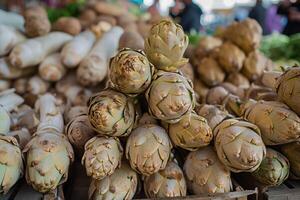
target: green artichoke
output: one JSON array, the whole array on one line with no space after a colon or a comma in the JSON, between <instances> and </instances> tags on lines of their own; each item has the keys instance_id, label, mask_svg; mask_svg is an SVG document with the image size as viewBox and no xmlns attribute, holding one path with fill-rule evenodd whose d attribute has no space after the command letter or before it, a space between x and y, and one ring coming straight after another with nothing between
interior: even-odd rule
<instances>
[{"instance_id":1,"label":"green artichoke","mask_svg":"<svg viewBox=\"0 0 300 200\"><path fill-rule=\"evenodd\" d=\"M298 141L299 142L295 142L283 145L281 148L281 152L287 157L290 163L290 174L291 178L295 179L300 180L300 142Z\"/></svg>"},{"instance_id":2,"label":"green artichoke","mask_svg":"<svg viewBox=\"0 0 300 200\"><path fill-rule=\"evenodd\" d=\"M188 62L188 59L183 58L183 55L188 45L188 36L184 34L184 32L181 26L175 23L168 19L162 20L151 28L149 35L145 40L144 46L145 52L150 62L157 68L166 71L177 71L178 68Z\"/></svg>"},{"instance_id":3,"label":"green artichoke","mask_svg":"<svg viewBox=\"0 0 300 200\"><path fill-rule=\"evenodd\" d=\"M287 104L290 108L300 116L300 105L299 101L300 97L300 67L294 67L289 69L284 73L284 74L280 76L276 82L276 87L278 95L280 100Z\"/></svg>"},{"instance_id":4,"label":"green artichoke","mask_svg":"<svg viewBox=\"0 0 300 200\"><path fill-rule=\"evenodd\" d=\"M110 83L111 87L119 91L129 95L134 96L139 94L143 92L147 89L151 82L153 73L154 73L154 68L142 51L138 51L125 48L120 51L116 56L111 59L110 64L110 70L109 75Z\"/></svg>"},{"instance_id":5,"label":"green artichoke","mask_svg":"<svg viewBox=\"0 0 300 200\"><path fill-rule=\"evenodd\" d=\"M69 167L74 158L73 151L71 144L67 140L66 136L59 134L43 132L34 135L30 142L28 143L23 151L27 153L27 157L26 178L27 182L36 190L43 193L48 192L51 190L55 189L58 185L63 183L67 180Z\"/></svg>"},{"instance_id":6,"label":"green artichoke","mask_svg":"<svg viewBox=\"0 0 300 200\"><path fill-rule=\"evenodd\" d=\"M96 132L97 132L101 135L114 136L127 136L131 131L134 125L136 116L135 109L133 102L127 97L123 94L109 89L110 90L105 90L91 97L88 102L88 114L90 122Z\"/></svg>"},{"instance_id":7,"label":"green artichoke","mask_svg":"<svg viewBox=\"0 0 300 200\"><path fill-rule=\"evenodd\" d=\"M299 140L300 136L300 118L293 111L289 109L289 107L282 103L273 101L261 101L256 102L250 101L246 103L243 107L243 117L250 122L253 123L259 127L263 140L266 145L275 145L284 144Z\"/></svg>"},{"instance_id":8,"label":"green artichoke","mask_svg":"<svg viewBox=\"0 0 300 200\"><path fill-rule=\"evenodd\" d=\"M227 119L220 123L214 130L215 141L215 145L218 156L220 160L227 168L236 173L241 172L252 172L256 170L259 166L264 158L266 153L266 148L260 136L260 132L259 128L255 125L251 123L237 119Z\"/></svg>"},{"instance_id":9,"label":"green artichoke","mask_svg":"<svg viewBox=\"0 0 300 200\"><path fill-rule=\"evenodd\" d=\"M217 156L212 147L208 146L200 149L194 152L190 152L184 164L183 170L186 176L187 185L189 190L194 194L206 194L206 193L210 194L219 193L230 192L232 188L232 184L230 175L230 171L220 162Z\"/></svg>"},{"instance_id":10,"label":"green artichoke","mask_svg":"<svg viewBox=\"0 0 300 200\"><path fill-rule=\"evenodd\" d=\"M166 168L153 174L144 178L144 187L145 193L148 198L156 198L173 197L177 197L186 196L186 184L183 172L182 171L178 164L172 161L171 161L167 164Z\"/></svg>"},{"instance_id":11,"label":"green artichoke","mask_svg":"<svg viewBox=\"0 0 300 200\"><path fill-rule=\"evenodd\" d=\"M206 119L200 116L193 112L187 114L183 116L179 122L172 124L170 124L166 127L168 127L168 132L172 142L177 146L187 150L194 151L201 147L207 146L213 138L212 131L208 124L207 123Z\"/></svg>"},{"instance_id":12,"label":"green artichoke","mask_svg":"<svg viewBox=\"0 0 300 200\"><path fill-rule=\"evenodd\" d=\"M171 142L165 130L157 125L151 124L147 124L138 127L132 131L127 141L126 148L126 157L130 162L131 167L138 172L144 175L148 176L155 173L160 170L165 168L169 159L172 147Z\"/></svg>"},{"instance_id":13,"label":"green artichoke","mask_svg":"<svg viewBox=\"0 0 300 200\"><path fill-rule=\"evenodd\" d=\"M255 179L264 184L270 186L275 186L279 185L285 181L288 178L289 174L289 169L290 167L289 162L286 157L281 154L273 149L267 148L266 155L266 156L263 160L258 169L252 173L252 175Z\"/></svg>"},{"instance_id":14,"label":"green artichoke","mask_svg":"<svg viewBox=\"0 0 300 200\"><path fill-rule=\"evenodd\" d=\"M22 153L19 146L17 141L14 137L8 136L4 136L0 135L0 194L4 193L4 194L8 192L10 190L23 174L23 166Z\"/></svg>"},{"instance_id":15,"label":"green artichoke","mask_svg":"<svg viewBox=\"0 0 300 200\"><path fill-rule=\"evenodd\" d=\"M85 152L82 158L82 164L84 164L86 169L87 175L92 177L94 179L100 180L110 175L114 172L116 168L120 167L122 157L123 153L123 149L118 139L111 137L100 137L96 136L91 139L86 143L85 148Z\"/></svg>"},{"instance_id":16,"label":"green artichoke","mask_svg":"<svg viewBox=\"0 0 300 200\"><path fill-rule=\"evenodd\" d=\"M153 76L153 80L150 86L146 92L145 96L149 106L149 113L154 117L168 123L175 123L179 121L182 116L190 112L194 108L195 104L195 97L192 85L192 83L181 75L177 73L159 71Z\"/></svg>"},{"instance_id":17,"label":"green artichoke","mask_svg":"<svg viewBox=\"0 0 300 200\"><path fill-rule=\"evenodd\" d=\"M97 180L93 179L90 185L88 193L89 199L90 200L116 199L131 200L135 194L135 193L137 189L138 180L138 176L135 171L132 170L126 163L122 163L121 168L117 169L116 170L112 175L108 176L101 180Z\"/></svg>"}]
</instances>

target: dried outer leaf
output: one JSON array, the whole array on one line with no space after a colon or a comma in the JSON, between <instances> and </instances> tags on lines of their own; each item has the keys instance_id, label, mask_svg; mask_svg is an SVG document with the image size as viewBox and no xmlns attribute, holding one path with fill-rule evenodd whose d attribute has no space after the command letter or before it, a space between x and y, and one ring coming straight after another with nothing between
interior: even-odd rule
<instances>
[{"instance_id":1,"label":"dried outer leaf","mask_svg":"<svg viewBox=\"0 0 300 200\"><path fill-rule=\"evenodd\" d=\"M138 183L138 176L135 171L132 170L127 164L128 163L122 163L121 168L117 169L116 170L113 174L101 180L97 180L93 179L90 185L88 193L89 198L87 199L91 200L112 199L118 199L129 200L133 199L134 196L136 192Z\"/></svg>"},{"instance_id":2,"label":"dried outer leaf","mask_svg":"<svg viewBox=\"0 0 300 200\"><path fill-rule=\"evenodd\" d=\"M287 144L286 144L281 147L281 152L286 156L290 163L290 178L298 180L300 180L300 143L299 141L291 143Z\"/></svg>"},{"instance_id":3,"label":"dried outer leaf","mask_svg":"<svg viewBox=\"0 0 300 200\"><path fill-rule=\"evenodd\" d=\"M214 105L203 104L195 107L195 112L199 115L203 117L207 120L208 124L212 130L219 124L227 117L229 116L229 114L224 107L222 107Z\"/></svg>"},{"instance_id":4,"label":"dried outer leaf","mask_svg":"<svg viewBox=\"0 0 300 200\"><path fill-rule=\"evenodd\" d=\"M204 103L206 102L206 97L209 90L208 86L205 85L201 80L196 78L193 82L194 90L197 102Z\"/></svg>"},{"instance_id":5,"label":"dried outer leaf","mask_svg":"<svg viewBox=\"0 0 300 200\"><path fill-rule=\"evenodd\" d=\"M168 132L172 142L177 146L190 151L194 151L202 147L209 145L211 141L213 138L212 131L208 124L206 119L204 117L200 116L193 112L187 114L183 116L179 122L173 124L169 124L167 127L167 132Z\"/></svg>"},{"instance_id":6,"label":"dried outer leaf","mask_svg":"<svg viewBox=\"0 0 300 200\"><path fill-rule=\"evenodd\" d=\"M224 38L229 40L236 44L238 46L247 54L258 48L260 44L262 37L262 29L256 20L251 19L247 18L247 19L240 22L235 22L233 23L225 29L223 34L222 35Z\"/></svg>"},{"instance_id":7,"label":"dried outer leaf","mask_svg":"<svg viewBox=\"0 0 300 200\"><path fill-rule=\"evenodd\" d=\"M250 53L249 54L245 60L243 70L242 68L242 72L250 81L254 81L260 78L262 75L264 71L270 63L269 59L265 57L262 53L259 52L259 50L257 50Z\"/></svg>"},{"instance_id":8,"label":"dried outer leaf","mask_svg":"<svg viewBox=\"0 0 300 200\"><path fill-rule=\"evenodd\" d=\"M0 167L0 194L7 193L14 185L23 175L23 159L21 150L17 141L14 137L10 136L6 136L0 135Z\"/></svg>"},{"instance_id":9,"label":"dried outer leaf","mask_svg":"<svg viewBox=\"0 0 300 200\"><path fill-rule=\"evenodd\" d=\"M244 61L246 57L243 51L236 46L230 42L225 42L219 47L214 56L215 56L221 67L228 73L237 72L241 70L243 66Z\"/></svg>"},{"instance_id":10,"label":"dried outer leaf","mask_svg":"<svg viewBox=\"0 0 300 200\"><path fill-rule=\"evenodd\" d=\"M188 45L188 36L184 32L182 28L179 24L175 24L174 22L169 19L163 19L158 23L153 26L152 27L148 36L145 40L144 49L147 56L149 60L156 68L167 71L176 71L179 67L188 62L188 59L183 58L183 55Z\"/></svg>"},{"instance_id":11,"label":"dried outer leaf","mask_svg":"<svg viewBox=\"0 0 300 200\"><path fill-rule=\"evenodd\" d=\"M47 130L42 131L44 132L37 132L32 138L23 151L27 155L26 168L26 177L27 183L33 187L36 190L42 193L48 192L55 189L59 185L63 183L67 180L69 167L74 158L73 150L71 145L65 136L61 134L55 134L55 131Z\"/></svg>"},{"instance_id":12,"label":"dried outer leaf","mask_svg":"<svg viewBox=\"0 0 300 200\"><path fill-rule=\"evenodd\" d=\"M179 70L185 78L186 78L192 81L193 83L194 79L194 71L193 66L189 63L187 63L185 64L179 68Z\"/></svg>"},{"instance_id":13,"label":"dried outer leaf","mask_svg":"<svg viewBox=\"0 0 300 200\"><path fill-rule=\"evenodd\" d=\"M268 148L267 147L266 155L258 169L252 173L252 175L255 179L264 184L268 186L275 186L280 185L288 178L289 174L290 165L288 159L280 153L272 149Z\"/></svg>"},{"instance_id":14,"label":"dried outer leaf","mask_svg":"<svg viewBox=\"0 0 300 200\"><path fill-rule=\"evenodd\" d=\"M220 160L227 168L233 172L237 173L242 172L252 172L256 170L259 166L264 158L266 154L266 148L261 137L259 128L255 125L249 122L244 121L240 119L226 119L217 126L214 130L215 142L215 146L218 156Z\"/></svg>"},{"instance_id":15,"label":"dried outer leaf","mask_svg":"<svg viewBox=\"0 0 300 200\"><path fill-rule=\"evenodd\" d=\"M299 101L300 97L300 67L294 67L289 69L285 72L277 79L275 87L278 94L279 99L285 103L295 112L300 116L300 105Z\"/></svg>"},{"instance_id":16,"label":"dried outer leaf","mask_svg":"<svg viewBox=\"0 0 300 200\"><path fill-rule=\"evenodd\" d=\"M228 95L230 94L224 87L220 86L216 86L216 87L210 89L207 94L206 98L206 102L207 104L218 105L222 105L222 104Z\"/></svg>"},{"instance_id":17,"label":"dried outer leaf","mask_svg":"<svg viewBox=\"0 0 300 200\"><path fill-rule=\"evenodd\" d=\"M151 198L177 197L186 196L186 184L183 172L182 171L178 164L172 161L171 161L167 164L166 168L149 176L145 177L144 182L144 188L147 198Z\"/></svg>"},{"instance_id":18,"label":"dried outer leaf","mask_svg":"<svg viewBox=\"0 0 300 200\"><path fill-rule=\"evenodd\" d=\"M96 136L89 140L85 145L85 152L82 158L82 164L85 165L86 171L88 176L90 176L94 179L100 180L114 173L115 170L120 167L123 153L123 149L120 142L117 138L109 137L100 137Z\"/></svg>"},{"instance_id":19,"label":"dried outer leaf","mask_svg":"<svg viewBox=\"0 0 300 200\"><path fill-rule=\"evenodd\" d=\"M222 69L218 63L214 58L210 57L206 57L201 60L197 66L197 71L200 78L203 82L209 86L214 86L224 81L225 77L225 73Z\"/></svg>"},{"instance_id":20,"label":"dried outer leaf","mask_svg":"<svg viewBox=\"0 0 300 200\"><path fill-rule=\"evenodd\" d=\"M200 149L194 152L190 152L188 155L183 168L186 178L188 189L194 194L209 194L229 192L232 190L232 184L230 175L230 171L220 162L215 152L212 147L208 146Z\"/></svg>"},{"instance_id":21,"label":"dried outer leaf","mask_svg":"<svg viewBox=\"0 0 300 200\"><path fill-rule=\"evenodd\" d=\"M148 60L144 53L145 52L133 50L128 48L126 48L119 51L117 55L111 59L110 64L109 76L110 82L110 86L115 89L126 94L131 96L135 96L145 91L149 86L151 82L153 73L154 73L154 68L152 64Z\"/></svg>"},{"instance_id":22,"label":"dried outer leaf","mask_svg":"<svg viewBox=\"0 0 300 200\"><path fill-rule=\"evenodd\" d=\"M260 101L256 102L248 102L244 105L243 110L243 117L247 120L257 125L260 129L264 143L267 145L275 145L284 144L299 140L300 136L300 119L297 114L290 110L288 106L280 102L270 101Z\"/></svg>"},{"instance_id":23,"label":"dried outer leaf","mask_svg":"<svg viewBox=\"0 0 300 200\"><path fill-rule=\"evenodd\" d=\"M132 168L139 173L148 176L157 172L165 168L169 159L172 147L171 142L168 135L164 129L157 125L151 124L147 124L138 127L132 131L127 141L126 148L126 157L129 161Z\"/></svg>"},{"instance_id":24,"label":"dried outer leaf","mask_svg":"<svg viewBox=\"0 0 300 200\"><path fill-rule=\"evenodd\" d=\"M88 114L90 122L93 128L99 135L116 136L125 136L129 135L133 127L136 120L136 113L134 105L131 99L130 99L123 94L110 89L106 89L91 97L88 102Z\"/></svg>"},{"instance_id":25,"label":"dried outer leaf","mask_svg":"<svg viewBox=\"0 0 300 200\"><path fill-rule=\"evenodd\" d=\"M233 73L229 74L227 78L226 79L227 82L231 83L237 87L242 88L248 88L250 87L250 83L248 79L242 74L237 72L238 73Z\"/></svg>"}]
</instances>

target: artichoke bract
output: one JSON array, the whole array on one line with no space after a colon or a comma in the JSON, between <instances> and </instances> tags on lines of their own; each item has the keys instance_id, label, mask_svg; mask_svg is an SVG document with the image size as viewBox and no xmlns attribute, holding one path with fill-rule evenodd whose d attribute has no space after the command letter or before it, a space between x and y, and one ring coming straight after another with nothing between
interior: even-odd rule
<instances>
[{"instance_id":1,"label":"artichoke bract","mask_svg":"<svg viewBox=\"0 0 300 200\"><path fill-rule=\"evenodd\" d=\"M300 142L298 141L299 142L295 142L283 145L281 148L281 152L287 157L290 163L290 177L294 179L300 180Z\"/></svg>"},{"instance_id":2,"label":"artichoke bract","mask_svg":"<svg viewBox=\"0 0 300 200\"><path fill-rule=\"evenodd\" d=\"M145 96L149 106L149 113L154 117L168 123L175 123L179 121L184 114L191 112L195 105L195 95L192 87L192 83L181 75L177 73L169 72L158 71L153 77L153 81L146 92Z\"/></svg>"},{"instance_id":3,"label":"artichoke bract","mask_svg":"<svg viewBox=\"0 0 300 200\"><path fill-rule=\"evenodd\" d=\"M90 185L88 193L89 196L89 200L117 199L130 200L133 198L137 189L138 180L138 176L135 171L132 170L126 163L122 163L121 168L117 169L116 170L113 174L101 180L97 180L93 179Z\"/></svg>"},{"instance_id":4,"label":"artichoke bract","mask_svg":"<svg viewBox=\"0 0 300 200\"><path fill-rule=\"evenodd\" d=\"M100 180L107 176L111 175L115 170L117 168L120 166L123 153L123 149L118 139L117 138L101 137L96 136L91 139L86 143L85 148L85 152L82 158L82 164L84 164L86 169L87 175L92 177L94 179Z\"/></svg>"},{"instance_id":5,"label":"artichoke bract","mask_svg":"<svg viewBox=\"0 0 300 200\"><path fill-rule=\"evenodd\" d=\"M219 193L230 192L232 188L232 184L230 175L230 171L220 162L217 156L212 147L208 146L200 149L194 152L190 152L184 164L183 168L186 178L188 188L192 193L197 194L204 194L209 193L207 194Z\"/></svg>"},{"instance_id":6,"label":"artichoke bract","mask_svg":"<svg viewBox=\"0 0 300 200\"><path fill-rule=\"evenodd\" d=\"M289 174L289 169L290 167L288 159L280 153L272 149L268 148L267 149L266 156L263 160L258 169L252 173L252 175L255 179L264 184L270 186L275 186L279 185L285 181L288 178Z\"/></svg>"},{"instance_id":7,"label":"artichoke bract","mask_svg":"<svg viewBox=\"0 0 300 200\"><path fill-rule=\"evenodd\" d=\"M22 153L20 149L19 145L17 141L14 137L8 136L4 136L0 135L0 194L4 193L4 194L8 192L10 190L23 174L23 164Z\"/></svg>"},{"instance_id":8,"label":"artichoke bract","mask_svg":"<svg viewBox=\"0 0 300 200\"><path fill-rule=\"evenodd\" d=\"M252 172L256 170L259 166L264 158L266 154L266 148L260 136L260 132L259 128L255 125L251 123L237 119L227 119L220 123L214 130L215 142L215 146L218 156L220 160L227 168L236 173L241 172Z\"/></svg>"},{"instance_id":9,"label":"artichoke bract","mask_svg":"<svg viewBox=\"0 0 300 200\"><path fill-rule=\"evenodd\" d=\"M165 168L169 159L172 147L171 142L165 130L161 127L157 125L151 124L147 124L138 127L132 131L127 141L126 148L126 157L130 162L131 167L138 172L144 175L148 176L155 173L160 170Z\"/></svg>"},{"instance_id":10,"label":"artichoke bract","mask_svg":"<svg viewBox=\"0 0 300 200\"><path fill-rule=\"evenodd\" d=\"M109 89L101 92L91 97L88 102L88 114L90 122L93 127L95 131L99 133L99 135L116 136L127 136L131 131L134 125L136 116L135 109L133 102L127 97L122 93Z\"/></svg>"},{"instance_id":11,"label":"artichoke bract","mask_svg":"<svg viewBox=\"0 0 300 200\"><path fill-rule=\"evenodd\" d=\"M182 171L178 164L172 161L171 161L167 164L166 168L149 176L145 177L144 182L144 187L145 193L148 198L156 198L173 197L177 197L186 196L186 184L183 172Z\"/></svg>"},{"instance_id":12,"label":"artichoke bract","mask_svg":"<svg viewBox=\"0 0 300 200\"><path fill-rule=\"evenodd\" d=\"M213 138L212 131L208 124L207 123L206 119L192 112L183 116L179 122L173 124L169 124L168 127L168 132L172 142L177 146L187 150L194 151L201 147L209 145L210 142Z\"/></svg>"},{"instance_id":13,"label":"artichoke bract","mask_svg":"<svg viewBox=\"0 0 300 200\"><path fill-rule=\"evenodd\" d=\"M152 117L152 116L147 113L144 113L139 119L138 125L151 124L158 124L158 121Z\"/></svg>"},{"instance_id":14,"label":"artichoke bract","mask_svg":"<svg viewBox=\"0 0 300 200\"><path fill-rule=\"evenodd\" d=\"M275 145L284 144L299 140L300 136L300 119L297 114L290 110L288 106L280 102L270 101L264 101L260 100L262 101L254 102L250 101L246 103L243 112L243 117L249 121L253 123L259 127L263 140L266 145Z\"/></svg>"},{"instance_id":15,"label":"artichoke bract","mask_svg":"<svg viewBox=\"0 0 300 200\"><path fill-rule=\"evenodd\" d=\"M289 69L282 75L277 79L275 87L276 87L278 95L280 100L284 102L295 112L300 116L300 105L299 101L300 97L300 67L294 67Z\"/></svg>"},{"instance_id":16,"label":"artichoke bract","mask_svg":"<svg viewBox=\"0 0 300 200\"><path fill-rule=\"evenodd\" d=\"M125 48L120 51L116 56L111 59L110 64L109 79L110 77L110 86L115 89L126 94L134 96L139 94L143 92L147 89L151 82L153 73L154 73L154 68L148 60L142 51L138 51Z\"/></svg>"},{"instance_id":17,"label":"artichoke bract","mask_svg":"<svg viewBox=\"0 0 300 200\"><path fill-rule=\"evenodd\" d=\"M188 45L188 36L184 32L181 26L167 19L163 19L157 24L152 27L148 36L145 40L144 47L147 57L152 64L157 68L166 71L177 71L178 68L188 62L188 59L183 58L183 55Z\"/></svg>"}]
</instances>

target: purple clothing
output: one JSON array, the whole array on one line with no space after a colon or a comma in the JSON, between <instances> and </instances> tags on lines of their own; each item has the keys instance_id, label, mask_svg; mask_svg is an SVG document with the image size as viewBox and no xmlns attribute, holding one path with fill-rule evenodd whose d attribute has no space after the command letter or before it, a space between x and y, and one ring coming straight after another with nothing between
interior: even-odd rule
<instances>
[{"instance_id":1,"label":"purple clothing","mask_svg":"<svg viewBox=\"0 0 300 200\"><path fill-rule=\"evenodd\" d=\"M266 16L266 23L265 21L267 31L268 33L277 32L282 32L283 28L282 23L282 17L277 14L277 6L275 5L273 5L268 8Z\"/></svg>"}]
</instances>

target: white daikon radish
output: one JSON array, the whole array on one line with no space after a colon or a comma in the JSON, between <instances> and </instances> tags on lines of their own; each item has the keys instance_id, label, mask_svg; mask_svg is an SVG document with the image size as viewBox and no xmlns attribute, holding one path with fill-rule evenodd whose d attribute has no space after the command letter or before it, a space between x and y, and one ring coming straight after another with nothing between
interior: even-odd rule
<instances>
[{"instance_id":1,"label":"white daikon radish","mask_svg":"<svg viewBox=\"0 0 300 200\"><path fill-rule=\"evenodd\" d=\"M63 77L66 73L66 69L64 65L62 64L61 59L61 54L59 53L55 53L47 56L39 66L39 74L41 78L47 81L57 81L63 78Z\"/></svg>"}]
</instances>

